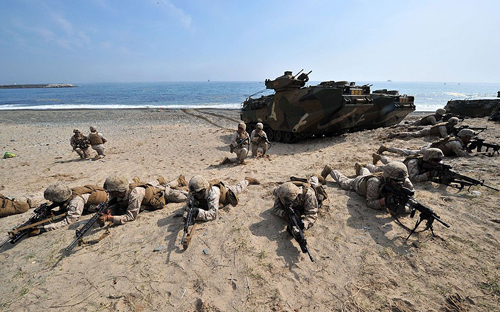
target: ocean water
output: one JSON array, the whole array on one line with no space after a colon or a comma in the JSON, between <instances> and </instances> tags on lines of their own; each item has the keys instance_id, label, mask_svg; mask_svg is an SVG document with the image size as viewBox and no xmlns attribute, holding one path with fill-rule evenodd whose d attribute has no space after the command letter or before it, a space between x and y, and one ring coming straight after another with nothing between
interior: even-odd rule
<instances>
[{"instance_id":1,"label":"ocean water","mask_svg":"<svg viewBox=\"0 0 500 312\"><path fill-rule=\"evenodd\" d=\"M175 82L153 83L90 83L74 84L78 87L70 88L9 89L0 89L0 110L58 109L108 109L131 108L169 108L173 109L186 108L206 108L237 109L241 108L242 102L249 96L255 94L254 98L263 95L272 94L273 90L266 90L263 82L208 82ZM449 99L482 98L496 97L500 88L500 84L474 83L399 82L368 82L358 81L357 85L371 84L372 91L379 89L398 90L400 94L414 95L417 111L432 111L440 107L444 107ZM314 85L320 83L311 81L307 85Z\"/></svg>"}]
</instances>

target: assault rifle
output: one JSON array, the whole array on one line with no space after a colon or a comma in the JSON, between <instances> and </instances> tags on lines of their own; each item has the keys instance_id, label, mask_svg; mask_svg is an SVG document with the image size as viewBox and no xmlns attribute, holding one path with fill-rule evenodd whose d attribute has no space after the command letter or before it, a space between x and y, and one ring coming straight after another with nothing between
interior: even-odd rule
<instances>
[{"instance_id":1,"label":"assault rifle","mask_svg":"<svg viewBox=\"0 0 500 312\"><path fill-rule=\"evenodd\" d=\"M74 240L65 248L65 252L69 252L74 248L77 243L80 245L83 243L83 237L92 227L97 221L101 215L101 214L106 212L109 206L109 202L101 202L96 208L96 213L88 220L86 224L81 227L81 228L76 230L75 236L76 236Z\"/></svg>"},{"instance_id":2,"label":"assault rifle","mask_svg":"<svg viewBox=\"0 0 500 312\"><path fill-rule=\"evenodd\" d=\"M259 138L263 140L269 145L269 149L270 149L272 145L270 141L268 140L267 136L262 135L260 132L257 132L256 134Z\"/></svg>"},{"instance_id":3,"label":"assault rifle","mask_svg":"<svg viewBox=\"0 0 500 312\"><path fill-rule=\"evenodd\" d=\"M487 127L471 127L467 125L461 125L463 126L455 127L454 134L457 135L460 130L467 129L478 131L480 133L488 129Z\"/></svg>"},{"instance_id":4,"label":"assault rifle","mask_svg":"<svg viewBox=\"0 0 500 312\"><path fill-rule=\"evenodd\" d=\"M484 147L486 148L485 152L489 155L492 156L496 153L500 155L500 145L488 143L484 143L484 139L482 139L477 138L472 140L469 144L468 148L471 152L473 149L477 149L477 152L482 152L482 148ZM490 147L494 151L489 152Z\"/></svg>"},{"instance_id":5,"label":"assault rifle","mask_svg":"<svg viewBox=\"0 0 500 312\"><path fill-rule=\"evenodd\" d=\"M233 150L239 148L244 145L244 143L249 141L249 137L245 137L247 138L242 139L236 146L230 145L230 152L233 153Z\"/></svg>"},{"instance_id":6,"label":"assault rifle","mask_svg":"<svg viewBox=\"0 0 500 312\"><path fill-rule=\"evenodd\" d=\"M433 236L435 236L433 229L433 223L435 219L437 221L449 229L450 225L440 219L440 217L434 213L432 209L420 203L415 199L413 197L414 193L415 192L405 187L394 187L386 183L384 186L384 191L392 194L394 199L392 202L395 204L396 200L401 202L398 202L396 207L400 207L401 205L406 206L408 205L411 209L410 216L412 219L415 215L416 211L420 211L419 219L416 223L414 228L410 232L406 240L407 241L416 230L422 221L425 220L427 221L426 227L430 229Z\"/></svg>"},{"instance_id":7,"label":"assault rifle","mask_svg":"<svg viewBox=\"0 0 500 312\"><path fill-rule=\"evenodd\" d=\"M184 233L182 237L181 244L183 247L183 249L187 249L190 243L195 230L196 224L193 219L193 215L194 201L193 197L190 197L187 203L187 207L188 211L187 217L184 221ZM191 229L188 228L191 226Z\"/></svg>"},{"instance_id":8,"label":"assault rifle","mask_svg":"<svg viewBox=\"0 0 500 312\"><path fill-rule=\"evenodd\" d=\"M52 209L58 205L54 204L48 205L46 202L35 209L33 214L27 221L8 232L8 237L0 244L0 248L9 241L12 244L16 244L20 240L32 231L36 226L51 222L57 219L63 218L66 214L64 213L53 215Z\"/></svg>"},{"instance_id":9,"label":"assault rifle","mask_svg":"<svg viewBox=\"0 0 500 312\"><path fill-rule=\"evenodd\" d=\"M285 205L285 210L288 215L290 222L289 228L290 232L294 238L299 244L302 252L307 253L311 261L314 262L314 260L308 249L306 238L299 224L298 220L300 220L299 216L297 216L297 215L292 207L291 203L290 205ZM298 231L299 232L295 235L294 236L293 230L295 226Z\"/></svg>"},{"instance_id":10,"label":"assault rifle","mask_svg":"<svg viewBox=\"0 0 500 312\"><path fill-rule=\"evenodd\" d=\"M485 184L484 185L484 180L477 180L467 176L458 173L451 170L451 166L445 164L433 165L424 161L422 168L437 171L438 177L431 177L430 181L437 183L443 184L457 188L460 192L466 185L468 187L468 191L470 191L471 186L475 186L478 185L486 187L496 191L500 190Z\"/></svg>"}]
</instances>

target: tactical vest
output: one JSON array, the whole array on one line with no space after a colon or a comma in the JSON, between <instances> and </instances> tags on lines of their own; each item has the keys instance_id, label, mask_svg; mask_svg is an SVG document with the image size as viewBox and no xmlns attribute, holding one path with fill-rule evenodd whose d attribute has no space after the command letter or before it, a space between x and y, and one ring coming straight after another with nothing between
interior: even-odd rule
<instances>
[{"instance_id":1,"label":"tactical vest","mask_svg":"<svg viewBox=\"0 0 500 312\"><path fill-rule=\"evenodd\" d=\"M454 156L455 154L451 148L447 147L447 145L446 144L452 141L457 140L455 137L451 136L448 136L432 143L430 146L432 148L437 148L441 150L445 156Z\"/></svg>"},{"instance_id":2,"label":"tactical vest","mask_svg":"<svg viewBox=\"0 0 500 312\"><path fill-rule=\"evenodd\" d=\"M418 161L417 165L418 171L419 169L419 174L421 174L425 172L422 167L423 165L423 160L422 156L414 155L407 157L403 162L408 169L408 163L413 160L417 160Z\"/></svg>"},{"instance_id":3,"label":"tactical vest","mask_svg":"<svg viewBox=\"0 0 500 312\"><path fill-rule=\"evenodd\" d=\"M430 134L435 136L439 136L440 134L439 127L444 126L445 126L448 132L449 133L450 133L449 126L450 124L447 122L443 122L435 125L430 128Z\"/></svg>"},{"instance_id":4,"label":"tactical vest","mask_svg":"<svg viewBox=\"0 0 500 312\"><path fill-rule=\"evenodd\" d=\"M307 180L308 179L301 179L299 180L293 180L289 181L291 182L295 185L302 188L303 191L302 196L306 196L305 195L310 187L314 191L316 199L321 207L322 203L322 202L329 198L326 192L326 191L322 185L318 185L314 186L310 184Z\"/></svg>"},{"instance_id":5,"label":"tactical vest","mask_svg":"<svg viewBox=\"0 0 500 312\"><path fill-rule=\"evenodd\" d=\"M238 145L244 140L250 136L248 134L245 130L242 134L238 134L237 139L236 137L236 142ZM246 143L242 145L248 144Z\"/></svg>"},{"instance_id":6,"label":"tactical vest","mask_svg":"<svg viewBox=\"0 0 500 312\"><path fill-rule=\"evenodd\" d=\"M87 138L82 135L83 136L77 136L75 137L76 147L81 149L85 149L89 147L89 142Z\"/></svg>"},{"instance_id":7,"label":"tactical vest","mask_svg":"<svg viewBox=\"0 0 500 312\"><path fill-rule=\"evenodd\" d=\"M22 202L7 198L4 195L0 194L0 217L4 217L16 214L23 213L29 210L30 206L28 203Z\"/></svg>"},{"instance_id":8,"label":"tactical vest","mask_svg":"<svg viewBox=\"0 0 500 312\"><path fill-rule=\"evenodd\" d=\"M209 190L214 186L218 187L220 191L219 201L219 205L224 206L228 204L235 206L238 204L238 198L236 194L229 188L227 188L223 182L217 179L210 181L210 185L208 190ZM198 200L200 208L205 209L203 210L208 210L208 202L206 198L202 198L201 200Z\"/></svg>"},{"instance_id":9,"label":"tactical vest","mask_svg":"<svg viewBox=\"0 0 500 312\"><path fill-rule=\"evenodd\" d=\"M104 143L100 136L99 136L97 132L91 132L88 137L91 145L97 145L102 144Z\"/></svg>"},{"instance_id":10,"label":"tactical vest","mask_svg":"<svg viewBox=\"0 0 500 312\"><path fill-rule=\"evenodd\" d=\"M152 210L161 209L166 205L165 195L164 191L146 183L140 182L138 183L133 183L129 184L129 191L131 191L137 187L141 187L145 189L145 195L141 203L141 205L147 206L152 208ZM123 205L128 206L128 201L124 201L119 203L123 206Z\"/></svg>"},{"instance_id":11,"label":"tactical vest","mask_svg":"<svg viewBox=\"0 0 500 312\"><path fill-rule=\"evenodd\" d=\"M86 194L90 194L88 199L84 206L84 210L85 209L92 205L97 205L103 202L106 202L108 198L107 192L102 188L97 186L91 185L84 185L86 186L76 187L71 189L72 193L69 199L60 205L62 209L66 210L68 205L74 198L78 196L82 197L82 195Z\"/></svg>"},{"instance_id":12,"label":"tactical vest","mask_svg":"<svg viewBox=\"0 0 500 312\"><path fill-rule=\"evenodd\" d=\"M367 192L367 181L371 178L382 178L383 172L375 172L375 173L368 175L362 177L358 182L357 188L361 196L366 196Z\"/></svg>"}]
</instances>

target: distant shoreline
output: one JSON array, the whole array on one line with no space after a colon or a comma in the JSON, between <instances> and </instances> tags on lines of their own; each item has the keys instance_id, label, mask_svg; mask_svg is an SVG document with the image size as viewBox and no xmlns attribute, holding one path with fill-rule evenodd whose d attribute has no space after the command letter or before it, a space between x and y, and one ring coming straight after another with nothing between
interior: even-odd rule
<instances>
[{"instance_id":1,"label":"distant shoreline","mask_svg":"<svg viewBox=\"0 0 500 312\"><path fill-rule=\"evenodd\" d=\"M71 84L18 84L20 85L15 84L13 85L0 85L0 89L14 89L33 88L59 88L76 87L75 85Z\"/></svg>"}]
</instances>

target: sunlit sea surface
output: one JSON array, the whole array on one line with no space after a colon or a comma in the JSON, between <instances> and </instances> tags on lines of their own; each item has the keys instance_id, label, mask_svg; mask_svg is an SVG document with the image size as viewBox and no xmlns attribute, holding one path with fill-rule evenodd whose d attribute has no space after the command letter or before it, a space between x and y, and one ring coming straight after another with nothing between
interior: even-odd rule
<instances>
[{"instance_id":1,"label":"sunlit sea surface","mask_svg":"<svg viewBox=\"0 0 500 312\"><path fill-rule=\"evenodd\" d=\"M262 95L272 94L273 90L266 90L263 82L174 82L152 83L92 83L74 84L78 87L70 88L7 89L0 89L0 110L57 109L112 109L135 108L161 108L165 109L198 108L239 109L246 98L251 95L256 98ZM379 89L398 90L400 94L414 95L417 111L433 111L446 105L447 101L454 99L477 98L489 98L496 97L500 87L500 83L447 83L425 82L371 82L357 81L357 85L371 84L372 91ZM308 85L315 85L320 82L309 81Z\"/></svg>"}]
</instances>

